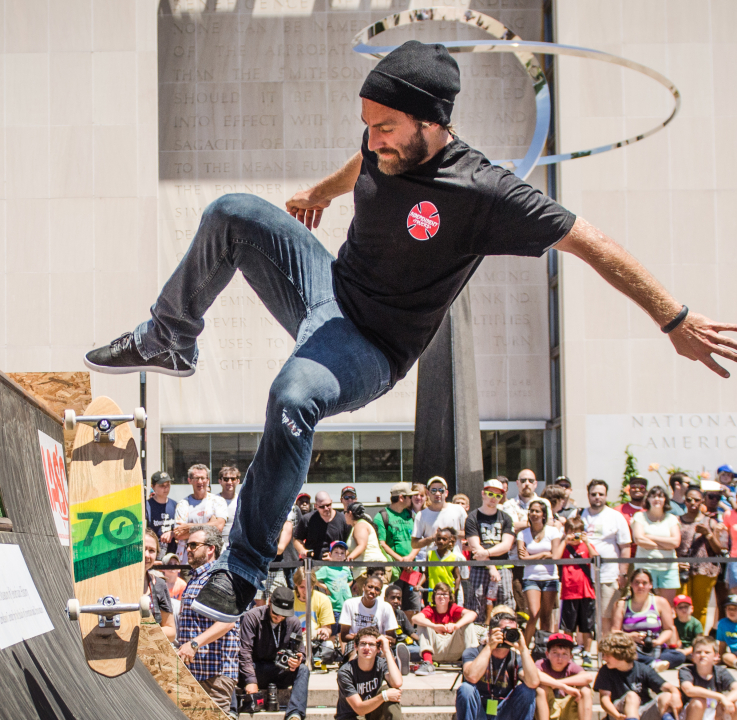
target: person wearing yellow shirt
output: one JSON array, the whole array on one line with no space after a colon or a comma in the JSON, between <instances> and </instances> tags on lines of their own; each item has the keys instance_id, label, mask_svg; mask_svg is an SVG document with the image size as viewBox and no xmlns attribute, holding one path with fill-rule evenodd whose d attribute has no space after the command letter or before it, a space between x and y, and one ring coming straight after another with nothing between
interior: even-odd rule
<instances>
[{"instance_id":1,"label":"person wearing yellow shirt","mask_svg":"<svg viewBox=\"0 0 737 720\"><path fill-rule=\"evenodd\" d=\"M436 550L431 551L428 557L428 561L448 563L448 566L431 566L427 568L428 587L432 590L439 582L445 583L450 587L452 599L456 599L457 588L460 587L461 579L459 569L453 563L463 559L456 556L452 551L457 539L456 532L453 528L447 527L437 529L435 536Z\"/></svg>"},{"instance_id":2,"label":"person wearing yellow shirt","mask_svg":"<svg viewBox=\"0 0 737 720\"><path fill-rule=\"evenodd\" d=\"M316 572L311 570L311 585L313 589L311 596L311 639L319 638L325 642L331 638L331 626L335 623L331 602L327 595L315 589L317 583ZM304 569L300 567L295 571L293 579L294 583L295 601L294 606L295 614L300 620L303 631L306 627L306 597L307 593L306 580Z\"/></svg>"}]
</instances>

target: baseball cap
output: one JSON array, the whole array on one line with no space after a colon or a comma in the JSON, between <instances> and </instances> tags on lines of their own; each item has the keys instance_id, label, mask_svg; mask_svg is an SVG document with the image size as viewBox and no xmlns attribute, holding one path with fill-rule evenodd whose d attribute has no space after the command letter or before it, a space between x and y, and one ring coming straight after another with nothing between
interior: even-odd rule
<instances>
[{"instance_id":1,"label":"baseball cap","mask_svg":"<svg viewBox=\"0 0 737 720\"><path fill-rule=\"evenodd\" d=\"M717 474L719 474L725 472L731 473L733 475L737 474L733 468L730 465L726 464L721 466L717 469Z\"/></svg>"},{"instance_id":2,"label":"baseball cap","mask_svg":"<svg viewBox=\"0 0 737 720\"><path fill-rule=\"evenodd\" d=\"M440 483L444 486L446 490L449 488L445 479L439 476L434 476L428 480L427 485L428 489L433 483Z\"/></svg>"},{"instance_id":3,"label":"baseball cap","mask_svg":"<svg viewBox=\"0 0 737 720\"><path fill-rule=\"evenodd\" d=\"M162 560L162 564L169 564L172 559L174 559L177 561L176 564L180 564L179 557L175 554L177 553L168 553L163 556Z\"/></svg>"},{"instance_id":4,"label":"baseball cap","mask_svg":"<svg viewBox=\"0 0 737 720\"><path fill-rule=\"evenodd\" d=\"M491 478L484 482L484 490L497 490L503 493L504 491L504 486L500 481L495 478Z\"/></svg>"},{"instance_id":5,"label":"baseball cap","mask_svg":"<svg viewBox=\"0 0 737 720\"><path fill-rule=\"evenodd\" d=\"M737 594L732 594L728 595L724 603L723 602L723 607L732 606L737 606Z\"/></svg>"},{"instance_id":6,"label":"baseball cap","mask_svg":"<svg viewBox=\"0 0 737 720\"><path fill-rule=\"evenodd\" d=\"M272 611L276 614L286 617L290 617L294 616L294 591L284 587L277 587L272 593L270 597L270 603Z\"/></svg>"},{"instance_id":7,"label":"baseball cap","mask_svg":"<svg viewBox=\"0 0 737 720\"><path fill-rule=\"evenodd\" d=\"M700 484L701 489L703 493L711 492L722 493L723 487L719 482L711 480L702 480Z\"/></svg>"},{"instance_id":8,"label":"baseball cap","mask_svg":"<svg viewBox=\"0 0 737 720\"><path fill-rule=\"evenodd\" d=\"M352 494L358 495L354 486L346 486L342 488L341 493L341 498L345 493L346 491L350 491L354 493Z\"/></svg>"},{"instance_id":9,"label":"baseball cap","mask_svg":"<svg viewBox=\"0 0 737 720\"><path fill-rule=\"evenodd\" d=\"M171 478L169 474L164 471L158 471L153 473L151 477L151 485L153 486L158 483L171 482Z\"/></svg>"},{"instance_id":10,"label":"baseball cap","mask_svg":"<svg viewBox=\"0 0 737 720\"><path fill-rule=\"evenodd\" d=\"M412 485L408 482L401 482L393 485L390 490L390 496L395 496L399 495L410 496L418 494L417 491L412 490Z\"/></svg>"},{"instance_id":11,"label":"baseball cap","mask_svg":"<svg viewBox=\"0 0 737 720\"><path fill-rule=\"evenodd\" d=\"M673 600L674 608L680 604L685 603L689 605L693 606L692 599L688 595L683 594L675 596L674 601Z\"/></svg>"},{"instance_id":12,"label":"baseball cap","mask_svg":"<svg viewBox=\"0 0 737 720\"><path fill-rule=\"evenodd\" d=\"M341 547L347 550L348 548L347 544L343 541L339 540L332 542L329 547L330 551L337 547Z\"/></svg>"},{"instance_id":13,"label":"baseball cap","mask_svg":"<svg viewBox=\"0 0 737 720\"><path fill-rule=\"evenodd\" d=\"M562 646L571 648L575 647L575 643L570 635L560 632L559 633L555 633L549 636L547 642L547 648L550 648L554 646Z\"/></svg>"},{"instance_id":14,"label":"baseball cap","mask_svg":"<svg viewBox=\"0 0 737 720\"><path fill-rule=\"evenodd\" d=\"M560 486L564 486L562 485L567 484L567 487L572 487L572 483L570 479L566 476L558 476L554 484Z\"/></svg>"},{"instance_id":15,"label":"baseball cap","mask_svg":"<svg viewBox=\"0 0 737 720\"><path fill-rule=\"evenodd\" d=\"M630 486L634 484L639 485L646 487L648 486L648 480L641 476L634 476L629 479L629 484Z\"/></svg>"},{"instance_id":16,"label":"baseball cap","mask_svg":"<svg viewBox=\"0 0 737 720\"><path fill-rule=\"evenodd\" d=\"M309 501L311 500L311 496L309 494L305 493L301 493L297 496L296 501L298 503L301 498L305 498Z\"/></svg>"}]
</instances>

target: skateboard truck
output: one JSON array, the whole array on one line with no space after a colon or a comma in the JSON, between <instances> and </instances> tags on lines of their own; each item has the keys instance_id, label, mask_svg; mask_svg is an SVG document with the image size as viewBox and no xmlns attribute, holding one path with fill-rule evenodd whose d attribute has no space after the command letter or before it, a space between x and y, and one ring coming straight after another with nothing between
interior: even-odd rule
<instances>
[{"instance_id":1,"label":"skateboard truck","mask_svg":"<svg viewBox=\"0 0 737 720\"><path fill-rule=\"evenodd\" d=\"M81 606L77 599L68 599L66 611L70 620L78 621L81 613L98 614L98 628L120 628L120 614L127 612L141 612L141 617L146 618L150 616L150 599L148 595L142 595L138 603L120 603L119 597L107 596L99 599L96 605Z\"/></svg>"},{"instance_id":2,"label":"skateboard truck","mask_svg":"<svg viewBox=\"0 0 737 720\"><path fill-rule=\"evenodd\" d=\"M147 417L144 407L135 408L132 415L88 416L76 416L75 410L67 409L64 413L64 428L69 431L74 431L78 422L94 427L94 441L101 443L115 443L115 428L121 424L133 421L136 428L145 429Z\"/></svg>"}]
</instances>

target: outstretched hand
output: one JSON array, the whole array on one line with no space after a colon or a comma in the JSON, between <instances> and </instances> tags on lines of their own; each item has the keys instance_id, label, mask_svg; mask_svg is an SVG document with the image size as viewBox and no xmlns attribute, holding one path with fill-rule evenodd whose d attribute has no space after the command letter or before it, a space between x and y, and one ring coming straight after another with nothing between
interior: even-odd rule
<instances>
[{"instance_id":1,"label":"outstretched hand","mask_svg":"<svg viewBox=\"0 0 737 720\"><path fill-rule=\"evenodd\" d=\"M297 192L295 195L286 202L287 211L300 222L304 224L310 230L318 227L324 210L330 205L330 200L316 199L312 196L311 190Z\"/></svg>"},{"instance_id":2,"label":"outstretched hand","mask_svg":"<svg viewBox=\"0 0 737 720\"><path fill-rule=\"evenodd\" d=\"M712 354L716 354L727 359L737 362L737 341L721 333L725 331L737 332L737 325L733 324L715 322L700 314L690 312L680 325L669 334L672 343L679 354L692 360L701 362L723 378L730 378L730 373L712 358Z\"/></svg>"}]
</instances>

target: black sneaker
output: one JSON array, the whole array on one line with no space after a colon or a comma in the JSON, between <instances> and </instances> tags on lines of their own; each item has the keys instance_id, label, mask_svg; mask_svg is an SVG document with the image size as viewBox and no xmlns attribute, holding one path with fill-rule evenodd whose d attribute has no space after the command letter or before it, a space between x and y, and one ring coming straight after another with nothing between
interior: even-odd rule
<instances>
[{"instance_id":1,"label":"black sneaker","mask_svg":"<svg viewBox=\"0 0 737 720\"><path fill-rule=\"evenodd\" d=\"M107 345L93 350L87 353L84 358L85 365L91 370L108 374L123 374L144 371L151 371L178 377L187 377L193 375L196 369L183 365L178 368L172 353L167 352L159 354L148 360L144 359L136 347L133 333L127 332Z\"/></svg>"},{"instance_id":2,"label":"black sneaker","mask_svg":"<svg viewBox=\"0 0 737 720\"><path fill-rule=\"evenodd\" d=\"M256 593L256 588L250 583L236 574L225 570L215 570L192 603L192 610L210 619L227 623L236 622L241 615L246 612Z\"/></svg>"}]
</instances>

